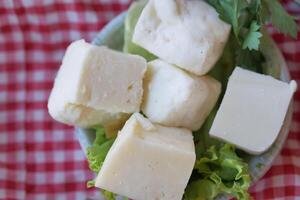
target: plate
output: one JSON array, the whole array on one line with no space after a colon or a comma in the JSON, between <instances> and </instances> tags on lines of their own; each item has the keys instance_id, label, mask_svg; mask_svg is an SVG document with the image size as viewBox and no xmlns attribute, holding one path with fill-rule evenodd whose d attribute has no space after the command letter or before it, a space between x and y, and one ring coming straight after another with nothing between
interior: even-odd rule
<instances>
[{"instance_id":1,"label":"plate","mask_svg":"<svg viewBox=\"0 0 300 200\"><path fill-rule=\"evenodd\" d=\"M291 103L284 121L284 123L278 136L276 140L272 146L264 153L260 155L249 155L247 161L249 165L250 174L252 179L252 185L263 176L269 169L272 165L272 163L281 150L289 132L290 127L292 119L293 107ZM124 21L126 16L126 12L123 12L115 18L102 29L93 40L92 43L96 45L104 45L117 50L122 50L123 45L124 25ZM269 64L273 66L277 66L281 69L280 74L280 79L286 82L290 81L290 75L285 61L279 49L273 40L268 36L265 41L264 40L266 48L262 49L264 56L269 60L270 60ZM88 129L76 128L75 130L76 136L84 152L88 146L90 146L95 136L94 132ZM220 197L217 199L228 199L225 197Z\"/></svg>"}]
</instances>

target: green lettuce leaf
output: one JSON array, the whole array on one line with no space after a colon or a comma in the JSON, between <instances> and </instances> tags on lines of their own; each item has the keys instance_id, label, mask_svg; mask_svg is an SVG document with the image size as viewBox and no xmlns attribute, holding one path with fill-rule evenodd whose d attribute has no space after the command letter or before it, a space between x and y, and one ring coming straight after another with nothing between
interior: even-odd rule
<instances>
[{"instance_id":1,"label":"green lettuce leaf","mask_svg":"<svg viewBox=\"0 0 300 200\"><path fill-rule=\"evenodd\" d=\"M245 162L236 154L234 146L227 144L223 144L221 147L212 146L203 153L200 158L196 161L195 168L197 175L201 178L191 181L188 185L185 192L185 200L205 200L214 199L217 195L222 194L226 194L233 197L240 199L246 200L251 198L248 192L247 193L251 181L250 176L248 170L248 164Z\"/></svg>"},{"instance_id":2,"label":"green lettuce leaf","mask_svg":"<svg viewBox=\"0 0 300 200\"><path fill-rule=\"evenodd\" d=\"M133 2L128 10L128 12L125 21L124 41L124 44L123 51L127 53L139 55L143 57L148 61L150 61L156 59L156 56L155 56L143 48L133 43L132 40L133 35L136 24L141 13L147 2L143 1L139 1L137 2Z\"/></svg>"},{"instance_id":3,"label":"green lettuce leaf","mask_svg":"<svg viewBox=\"0 0 300 200\"><path fill-rule=\"evenodd\" d=\"M107 139L105 135L105 131L103 127L99 126L93 128L95 131L96 136L92 146L87 148L87 158L90 170L94 172L94 173L98 173L100 170L102 166L106 156L113 143L115 139L116 138L113 138ZM113 193L105 190L101 190L101 191L103 195L106 200L115 200L116 195ZM87 187L90 188L95 186L95 180L91 180L87 182Z\"/></svg>"},{"instance_id":4,"label":"green lettuce leaf","mask_svg":"<svg viewBox=\"0 0 300 200\"><path fill-rule=\"evenodd\" d=\"M108 200L116 200L116 195L114 193L104 190L102 190L102 193L105 199Z\"/></svg>"},{"instance_id":5,"label":"green lettuce leaf","mask_svg":"<svg viewBox=\"0 0 300 200\"><path fill-rule=\"evenodd\" d=\"M93 172L97 173L99 172L101 168L105 158L107 154L115 139L115 138L108 139L106 138L104 128L100 126L94 128L96 133L96 137L92 145L92 146L87 148L87 156L89 167Z\"/></svg>"}]
</instances>

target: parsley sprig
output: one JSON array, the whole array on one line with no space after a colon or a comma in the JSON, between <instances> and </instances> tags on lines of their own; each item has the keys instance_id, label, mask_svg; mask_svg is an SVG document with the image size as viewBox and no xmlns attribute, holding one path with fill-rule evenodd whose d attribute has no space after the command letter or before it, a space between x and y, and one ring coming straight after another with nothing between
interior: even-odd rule
<instances>
[{"instance_id":1,"label":"parsley sprig","mask_svg":"<svg viewBox=\"0 0 300 200\"><path fill-rule=\"evenodd\" d=\"M261 40L263 36L263 27L265 24L272 23L276 29L283 33L297 39L297 25L294 17L288 14L279 2L278 0L207 0L205 1L215 8L222 20L228 23L232 26L232 32L229 41L231 48L229 49L234 55L234 65L262 73L263 71L262 67L265 59L261 51L260 45L262 44Z\"/></svg>"},{"instance_id":2,"label":"parsley sprig","mask_svg":"<svg viewBox=\"0 0 300 200\"><path fill-rule=\"evenodd\" d=\"M297 35L297 25L295 21L295 17L289 15L278 1L279 0L206 0L210 5L214 7L219 14L221 19L226 22L232 25L232 29L235 36L242 49L255 50L259 50L260 42L260 38L262 37L261 28L264 24L270 22L281 32L289 35L296 39Z\"/></svg>"}]
</instances>

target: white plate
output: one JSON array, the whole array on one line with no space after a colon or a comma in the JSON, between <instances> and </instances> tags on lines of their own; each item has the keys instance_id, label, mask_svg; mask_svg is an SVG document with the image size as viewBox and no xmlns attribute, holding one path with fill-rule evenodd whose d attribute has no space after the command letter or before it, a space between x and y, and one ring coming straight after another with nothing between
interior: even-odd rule
<instances>
[{"instance_id":1,"label":"white plate","mask_svg":"<svg viewBox=\"0 0 300 200\"><path fill-rule=\"evenodd\" d=\"M292 119L292 113L293 109L291 103L282 128L277 139L270 149L264 153L260 155L255 156L249 155L249 161L248 159L250 174L252 178L252 184L262 177L269 169L272 165L272 163L282 148L285 141L289 132L290 127ZM124 23L126 11L115 18L102 29L92 42L93 44L100 45L105 45L113 49L122 50L123 45ZM280 51L272 39L268 39L267 44L267 48L263 50L267 60L271 59L272 66L279 65L281 72L280 76L281 80L286 81L286 82L290 80L290 76L284 59ZM94 138L94 133L91 131L86 129L76 128L76 135L78 139L83 150L85 151L87 147L91 144ZM263 164L263 167L256 167L261 164ZM221 197L220 199L228 199L225 197Z\"/></svg>"}]
</instances>

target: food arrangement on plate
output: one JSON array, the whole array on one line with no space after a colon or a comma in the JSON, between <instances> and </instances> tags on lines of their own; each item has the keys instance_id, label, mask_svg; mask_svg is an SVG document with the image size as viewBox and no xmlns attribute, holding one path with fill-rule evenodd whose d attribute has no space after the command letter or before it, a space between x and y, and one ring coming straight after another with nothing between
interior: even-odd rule
<instances>
[{"instance_id":1,"label":"food arrangement on plate","mask_svg":"<svg viewBox=\"0 0 300 200\"><path fill-rule=\"evenodd\" d=\"M273 43L272 39L264 29L264 24L270 22L283 33L296 37L297 33L297 26L292 16L288 15L278 1L264 0L205 0L151 0L134 2L130 7L125 18L123 53L105 46L97 46L81 40L72 42L67 49L50 95L48 105L49 114L59 122L87 129L96 137L86 151L90 169L98 175L94 180L88 181L87 186L100 188L106 199L113 200L117 194L137 200L197 200L218 198L227 196L242 199L252 199L247 190L254 179L249 158L263 154L271 149L281 130L297 85L295 81L285 82L280 80L282 65L274 55L281 57ZM257 163L257 169L266 163Z\"/></svg>"}]
</instances>

